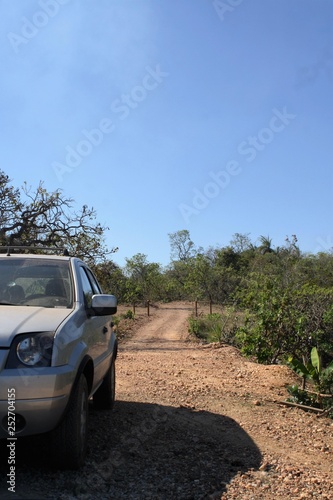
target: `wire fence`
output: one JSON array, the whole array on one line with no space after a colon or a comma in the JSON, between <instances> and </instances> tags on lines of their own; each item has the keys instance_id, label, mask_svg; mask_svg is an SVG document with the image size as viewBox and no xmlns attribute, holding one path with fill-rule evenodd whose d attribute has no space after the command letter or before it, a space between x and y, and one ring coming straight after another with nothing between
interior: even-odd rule
<instances>
[{"instance_id":1,"label":"wire fence","mask_svg":"<svg viewBox=\"0 0 333 500\"><path fill-rule=\"evenodd\" d=\"M222 313L224 305L219 304L212 301L197 301L189 301L188 303L192 308L192 312L196 317L200 315L205 314ZM132 311L134 315L138 314L145 314L150 316L154 308L158 306L149 300L145 302L136 303L132 304L118 304L118 312L123 313L127 312L128 310Z\"/></svg>"}]
</instances>

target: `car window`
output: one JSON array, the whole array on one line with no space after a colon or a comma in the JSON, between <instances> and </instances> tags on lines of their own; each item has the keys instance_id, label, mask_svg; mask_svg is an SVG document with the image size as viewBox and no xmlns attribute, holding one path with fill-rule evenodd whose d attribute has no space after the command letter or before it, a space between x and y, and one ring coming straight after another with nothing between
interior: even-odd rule
<instances>
[{"instance_id":1,"label":"car window","mask_svg":"<svg viewBox=\"0 0 333 500\"><path fill-rule=\"evenodd\" d=\"M73 301L73 285L68 261L21 258L9 258L7 259L0 259L0 302L3 304L22 305L44 307L72 307Z\"/></svg>"},{"instance_id":2,"label":"car window","mask_svg":"<svg viewBox=\"0 0 333 500\"><path fill-rule=\"evenodd\" d=\"M86 271L93 289L94 290L94 294L98 294L102 293L102 291L95 277L92 272L88 269L86 269Z\"/></svg>"},{"instance_id":3,"label":"car window","mask_svg":"<svg viewBox=\"0 0 333 500\"><path fill-rule=\"evenodd\" d=\"M94 294L94 290L92 285L89 279L86 268L82 266L80 268L80 273L82 286L85 302L87 307L91 307L91 299Z\"/></svg>"}]
</instances>

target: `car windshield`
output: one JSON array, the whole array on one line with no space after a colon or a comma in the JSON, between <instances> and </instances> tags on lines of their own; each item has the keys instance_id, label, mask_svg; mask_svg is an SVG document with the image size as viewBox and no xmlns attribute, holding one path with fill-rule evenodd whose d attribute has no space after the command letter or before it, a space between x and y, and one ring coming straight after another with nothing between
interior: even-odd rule
<instances>
[{"instance_id":1,"label":"car windshield","mask_svg":"<svg viewBox=\"0 0 333 500\"><path fill-rule=\"evenodd\" d=\"M27 306L71 308L73 303L73 287L70 269L68 261L62 261L54 259L22 258L9 257L11 258L0 259L0 305L22 305Z\"/></svg>"}]
</instances>

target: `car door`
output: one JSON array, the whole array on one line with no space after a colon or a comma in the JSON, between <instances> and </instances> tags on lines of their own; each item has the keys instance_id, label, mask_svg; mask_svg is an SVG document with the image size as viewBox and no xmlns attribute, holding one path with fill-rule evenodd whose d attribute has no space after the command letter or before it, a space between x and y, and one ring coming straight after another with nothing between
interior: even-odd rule
<instances>
[{"instance_id":1,"label":"car door","mask_svg":"<svg viewBox=\"0 0 333 500\"><path fill-rule=\"evenodd\" d=\"M112 328L111 325L111 316L98 316L94 315L91 306L91 299L93 295L101 293L101 290L92 272L85 266L80 266L79 270L83 293L83 298L87 313L87 317L83 329L83 338L88 347L88 354L92 357L94 364L94 386L99 383L100 379L104 376L109 366L110 354L109 345Z\"/></svg>"}]
</instances>

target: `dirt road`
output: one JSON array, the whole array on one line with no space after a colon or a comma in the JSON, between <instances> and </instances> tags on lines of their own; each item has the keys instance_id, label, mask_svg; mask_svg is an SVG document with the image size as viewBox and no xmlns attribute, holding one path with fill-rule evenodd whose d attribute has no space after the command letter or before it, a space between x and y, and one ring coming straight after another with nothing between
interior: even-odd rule
<instances>
[{"instance_id":1,"label":"dirt road","mask_svg":"<svg viewBox=\"0 0 333 500\"><path fill-rule=\"evenodd\" d=\"M260 366L241 357L237 350L229 346L205 346L188 338L187 319L191 311L191 305L178 303L160 306L151 310L151 317L140 318L141 325L128 340L121 340L117 362L117 401L113 411L97 412L91 408L89 428L89 446L87 463L79 473L54 471L48 468L42 454L35 453L32 460L30 450L21 449L21 465L16 477L20 494L17 498L129 500L222 499L287 499L333 498L333 422L296 409L287 408L279 403L287 398L286 386L294 381L294 375L284 366Z\"/></svg>"}]
</instances>

